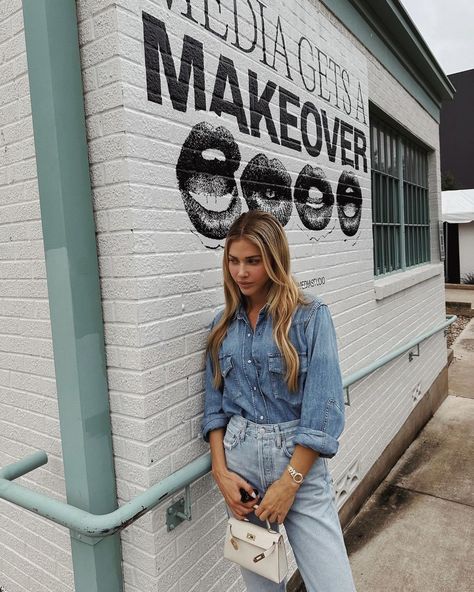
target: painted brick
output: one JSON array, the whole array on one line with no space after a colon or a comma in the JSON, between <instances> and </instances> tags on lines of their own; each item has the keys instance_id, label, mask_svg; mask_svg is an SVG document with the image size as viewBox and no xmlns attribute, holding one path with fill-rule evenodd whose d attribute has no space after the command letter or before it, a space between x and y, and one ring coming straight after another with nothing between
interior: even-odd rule
<instances>
[{"instance_id":1,"label":"painted brick","mask_svg":"<svg viewBox=\"0 0 474 592\"><path fill-rule=\"evenodd\" d=\"M172 109L167 84L162 80L163 101L161 105L147 100L141 10L165 21L177 67L184 33L202 40L206 65L206 103L208 107L219 54L234 58L245 104L247 69L258 72L260 89L270 79L325 108L321 98L286 78L284 58L277 56L276 71L262 65L257 54L245 55L179 15L182 8L156 0L127 1L78 0L77 6L91 179L104 316L104 325L118 496L122 503L209 450L198 436L203 402L203 355L209 323L223 303L221 262L223 242L206 238L193 226L178 187L176 165L184 140L198 121L227 126L240 146L241 162L236 174L238 191L242 172L252 157L261 152L283 161L294 184L301 167L309 162L322 166L335 192L341 170L339 153L335 163L322 154L311 161L304 151L297 152L269 142L263 123L258 137L240 133L234 117L195 110L191 88L186 114ZM64 496L64 486L33 137L20 0L0 2L0 280L0 465L39 447L50 453L50 465L28 477L35 489ZM325 232L313 234L303 227L295 206L287 227L296 281L325 282L306 289L321 296L329 304L335 323L343 373L353 372L444 318L443 277L438 275L382 300L375 300L372 254L370 174L357 173L365 199L357 238L344 237L336 209ZM168 533L165 524L166 502L122 533L125 592L165 589L171 592L238 592L244 588L238 569L222 559L222 539L225 523L224 503L209 474L192 485L193 520ZM439 215L439 144L437 124L320 1L297 0L285 23L290 60L296 60L295 37L302 29L362 82L367 97L435 151L429 159L432 263L439 261L437 230ZM412 408L411 393L418 381L426 391L446 362L445 339L440 334L422 344L422 358L410 363L406 355L350 388L352 405L346 411L346 426L338 455L329 462L336 481L359 458L361 480L405 421ZM68 532L0 501L0 516L6 516L10 541L0 540L1 585L9 592L73 590ZM326 106L330 124L345 110ZM228 4L222 7L222 17L233 23ZM213 196L202 198L213 207ZM290 136L298 131L289 125Z\"/></svg>"}]
</instances>

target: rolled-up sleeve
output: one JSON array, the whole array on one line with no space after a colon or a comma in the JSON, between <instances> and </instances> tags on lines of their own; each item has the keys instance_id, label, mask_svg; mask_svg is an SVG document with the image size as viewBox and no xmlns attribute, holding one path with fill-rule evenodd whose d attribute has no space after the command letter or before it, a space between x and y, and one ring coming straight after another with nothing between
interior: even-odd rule
<instances>
[{"instance_id":1,"label":"rolled-up sleeve","mask_svg":"<svg viewBox=\"0 0 474 592\"><path fill-rule=\"evenodd\" d=\"M227 425L229 418L224 412L222 408L222 392L214 387L213 382L213 377L214 371L212 362L209 352L206 356L205 377L205 389L204 412L201 424L201 434L203 439L209 443L209 432L215 429L221 428ZM211 331L220 316L221 312L215 318L210 328Z\"/></svg>"},{"instance_id":2,"label":"rolled-up sleeve","mask_svg":"<svg viewBox=\"0 0 474 592\"><path fill-rule=\"evenodd\" d=\"M300 424L296 433L294 442L315 450L323 457L331 458L336 454L339 445L338 439L344 428L344 397L335 330L328 306L324 304L318 304L307 325L305 332L307 338L308 352L308 370L303 392Z\"/></svg>"}]
</instances>

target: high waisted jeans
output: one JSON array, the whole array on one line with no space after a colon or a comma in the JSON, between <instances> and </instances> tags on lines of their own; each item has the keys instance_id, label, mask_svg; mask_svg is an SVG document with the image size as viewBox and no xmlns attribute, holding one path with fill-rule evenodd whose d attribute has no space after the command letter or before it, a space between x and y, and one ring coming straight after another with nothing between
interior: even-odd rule
<instances>
[{"instance_id":1,"label":"high waisted jeans","mask_svg":"<svg viewBox=\"0 0 474 592\"><path fill-rule=\"evenodd\" d=\"M353 580L334 499L334 492L326 458L317 458L296 495L294 502L287 515L284 524L300 572L308 592L356 592ZM235 414L227 425L224 443L227 465L230 470L239 474L259 491L261 498L272 483L279 478L285 469L294 450L293 437L299 420L275 424L258 425ZM242 573L248 592L285 592L285 581L279 584L270 581L243 568ZM266 525L252 513L246 515L250 521L262 526ZM278 530L278 524L272 524L273 529Z\"/></svg>"}]
</instances>

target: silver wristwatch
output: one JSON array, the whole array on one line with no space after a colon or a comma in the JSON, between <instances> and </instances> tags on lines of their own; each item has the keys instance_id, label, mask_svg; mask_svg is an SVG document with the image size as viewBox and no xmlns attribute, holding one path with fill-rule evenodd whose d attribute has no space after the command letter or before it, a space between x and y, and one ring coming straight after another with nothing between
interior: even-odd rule
<instances>
[{"instance_id":1,"label":"silver wristwatch","mask_svg":"<svg viewBox=\"0 0 474 592\"><path fill-rule=\"evenodd\" d=\"M299 472L293 467L289 464L288 463L287 468L287 469L292 478L295 483L299 485L303 482L304 478L303 474Z\"/></svg>"}]
</instances>

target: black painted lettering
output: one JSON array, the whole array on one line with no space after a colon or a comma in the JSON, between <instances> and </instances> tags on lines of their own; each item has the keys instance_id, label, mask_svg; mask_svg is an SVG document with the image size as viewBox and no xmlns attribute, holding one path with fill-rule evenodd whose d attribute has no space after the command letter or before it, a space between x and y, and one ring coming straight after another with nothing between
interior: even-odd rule
<instances>
[{"instance_id":1,"label":"black painted lettering","mask_svg":"<svg viewBox=\"0 0 474 592\"><path fill-rule=\"evenodd\" d=\"M316 85L316 72L313 66L308 66L310 71L312 72L312 78L311 85L307 85L306 77L303 72L302 53L302 47L304 40L309 46L311 55L311 59L314 60L313 47L306 37L301 37L298 44L298 57L299 69L302 81L305 87L309 92L314 92Z\"/></svg>"},{"instance_id":2,"label":"black painted lettering","mask_svg":"<svg viewBox=\"0 0 474 592\"><path fill-rule=\"evenodd\" d=\"M186 13L182 12L181 14L190 20L196 23L199 22L192 17L192 11L191 0L186 0L187 5L187 9ZM171 10L173 2L173 0L167 0L168 9Z\"/></svg>"},{"instance_id":3,"label":"black painted lettering","mask_svg":"<svg viewBox=\"0 0 474 592\"><path fill-rule=\"evenodd\" d=\"M264 11L265 7L259 0L257 1L260 8L260 17L262 36L262 57L261 62L268 66L271 65L267 62L266 45L265 21Z\"/></svg>"},{"instance_id":4,"label":"black painted lettering","mask_svg":"<svg viewBox=\"0 0 474 592\"><path fill-rule=\"evenodd\" d=\"M333 72L334 76L333 80L334 84L335 94L335 104L337 108L341 108L339 106L339 94L338 83L339 73L341 69L339 65L331 58L329 58L328 62L328 66L331 71Z\"/></svg>"},{"instance_id":5,"label":"black painted lettering","mask_svg":"<svg viewBox=\"0 0 474 592\"><path fill-rule=\"evenodd\" d=\"M341 119L340 126L340 136L341 158L341 162L343 166L345 165L354 166L354 161L347 156L347 151L352 151L352 145L351 140L347 139L346 134L352 135L354 132L354 127Z\"/></svg>"},{"instance_id":6,"label":"black painted lettering","mask_svg":"<svg viewBox=\"0 0 474 592\"><path fill-rule=\"evenodd\" d=\"M327 57L325 53L318 49L317 48L318 56L318 61L319 83L319 96L324 100L328 102L331 100L331 93L324 87L327 83ZM328 94L324 95L324 90L326 90ZM323 65L322 55L325 62Z\"/></svg>"},{"instance_id":7,"label":"black painted lettering","mask_svg":"<svg viewBox=\"0 0 474 592\"><path fill-rule=\"evenodd\" d=\"M219 61L211 103L209 110L214 112L219 116L224 112L236 117L240 132L250 134L248 127L246 118L236 70L233 61L225 56L221 55ZM227 82L232 96L232 101L224 99Z\"/></svg>"},{"instance_id":8,"label":"black painted lettering","mask_svg":"<svg viewBox=\"0 0 474 592\"><path fill-rule=\"evenodd\" d=\"M343 100L343 107L345 112L349 115L351 114L352 106L349 87L350 83L349 76L348 72L344 68L341 75L344 89Z\"/></svg>"},{"instance_id":9,"label":"black painted lettering","mask_svg":"<svg viewBox=\"0 0 474 592\"><path fill-rule=\"evenodd\" d=\"M335 162L338 142L338 138L340 121L338 117L335 117L333 129L332 134L332 140L328 124L328 120L326 112L323 110L321 110L322 123L323 127L327 151L330 162Z\"/></svg>"},{"instance_id":10,"label":"black painted lettering","mask_svg":"<svg viewBox=\"0 0 474 592\"><path fill-rule=\"evenodd\" d=\"M247 0L247 4L250 10L252 16L253 26L253 39L251 43L250 47L245 47L241 44L240 40L239 31L239 15L237 7L237 0L234 0L234 26L235 40L232 44L240 50L246 53L251 53L254 49L256 45L258 32L257 25L257 19L253 8L249 0Z\"/></svg>"},{"instance_id":11,"label":"black painted lettering","mask_svg":"<svg viewBox=\"0 0 474 592\"><path fill-rule=\"evenodd\" d=\"M210 24L209 11L209 0L204 0L204 10L205 22L202 26L208 31L212 33L223 40L227 40L228 30L228 24L225 25L225 32L223 33L211 28ZM223 13L220 0L215 0L218 6L219 14Z\"/></svg>"},{"instance_id":12,"label":"black painted lettering","mask_svg":"<svg viewBox=\"0 0 474 592\"><path fill-rule=\"evenodd\" d=\"M366 173L368 169L367 164L367 158L366 154L367 146L367 140L364 132L354 127L354 153L355 167L358 171L359 167L359 155L363 161L363 169Z\"/></svg>"},{"instance_id":13,"label":"black painted lettering","mask_svg":"<svg viewBox=\"0 0 474 592\"><path fill-rule=\"evenodd\" d=\"M160 55L167 81L170 98L174 109L186 113L191 70L193 73L195 110L206 110L203 44L187 35L184 36L181 58L179 78L176 74L176 70L166 29L165 24L161 21L144 12L143 11L144 42L147 88L148 100L162 104L160 61Z\"/></svg>"},{"instance_id":14,"label":"black painted lettering","mask_svg":"<svg viewBox=\"0 0 474 592\"><path fill-rule=\"evenodd\" d=\"M299 97L283 88L279 86L280 127L280 139L282 145L297 151L301 151L301 141L288 137L288 126L298 128L298 120L296 116L288 112L288 104L290 104L299 107L300 103Z\"/></svg>"},{"instance_id":15,"label":"black painted lettering","mask_svg":"<svg viewBox=\"0 0 474 592\"><path fill-rule=\"evenodd\" d=\"M270 81L268 81L260 97L258 91L258 83L257 74L250 70L248 71L249 81L250 124L251 136L260 137L260 120L264 117L268 133L273 143L279 144L278 136L270 108L270 103L274 94L277 85Z\"/></svg>"},{"instance_id":16,"label":"black painted lettering","mask_svg":"<svg viewBox=\"0 0 474 592\"><path fill-rule=\"evenodd\" d=\"M356 117L356 118L359 122L359 111L361 111L362 112L363 122L366 126L367 125L366 120L364 104L363 96L360 82L358 82L357 100Z\"/></svg>"},{"instance_id":17,"label":"black painted lettering","mask_svg":"<svg viewBox=\"0 0 474 592\"><path fill-rule=\"evenodd\" d=\"M278 16L276 28L275 40L274 44L273 63L271 67L276 70L275 64L277 54L283 57L285 60L287 72L287 78L292 80L289 62L287 53L285 40L281 24L280 16ZM280 43L281 45L281 50L279 47L279 36L281 39Z\"/></svg>"},{"instance_id":18,"label":"black painted lettering","mask_svg":"<svg viewBox=\"0 0 474 592\"><path fill-rule=\"evenodd\" d=\"M322 133L321 118L317 109L312 102L305 102L301 111L301 128L303 143L308 154L313 157L316 157L320 154L322 145ZM311 143L308 133L308 118L310 115L314 118L316 131L316 138L314 143Z\"/></svg>"}]
</instances>

